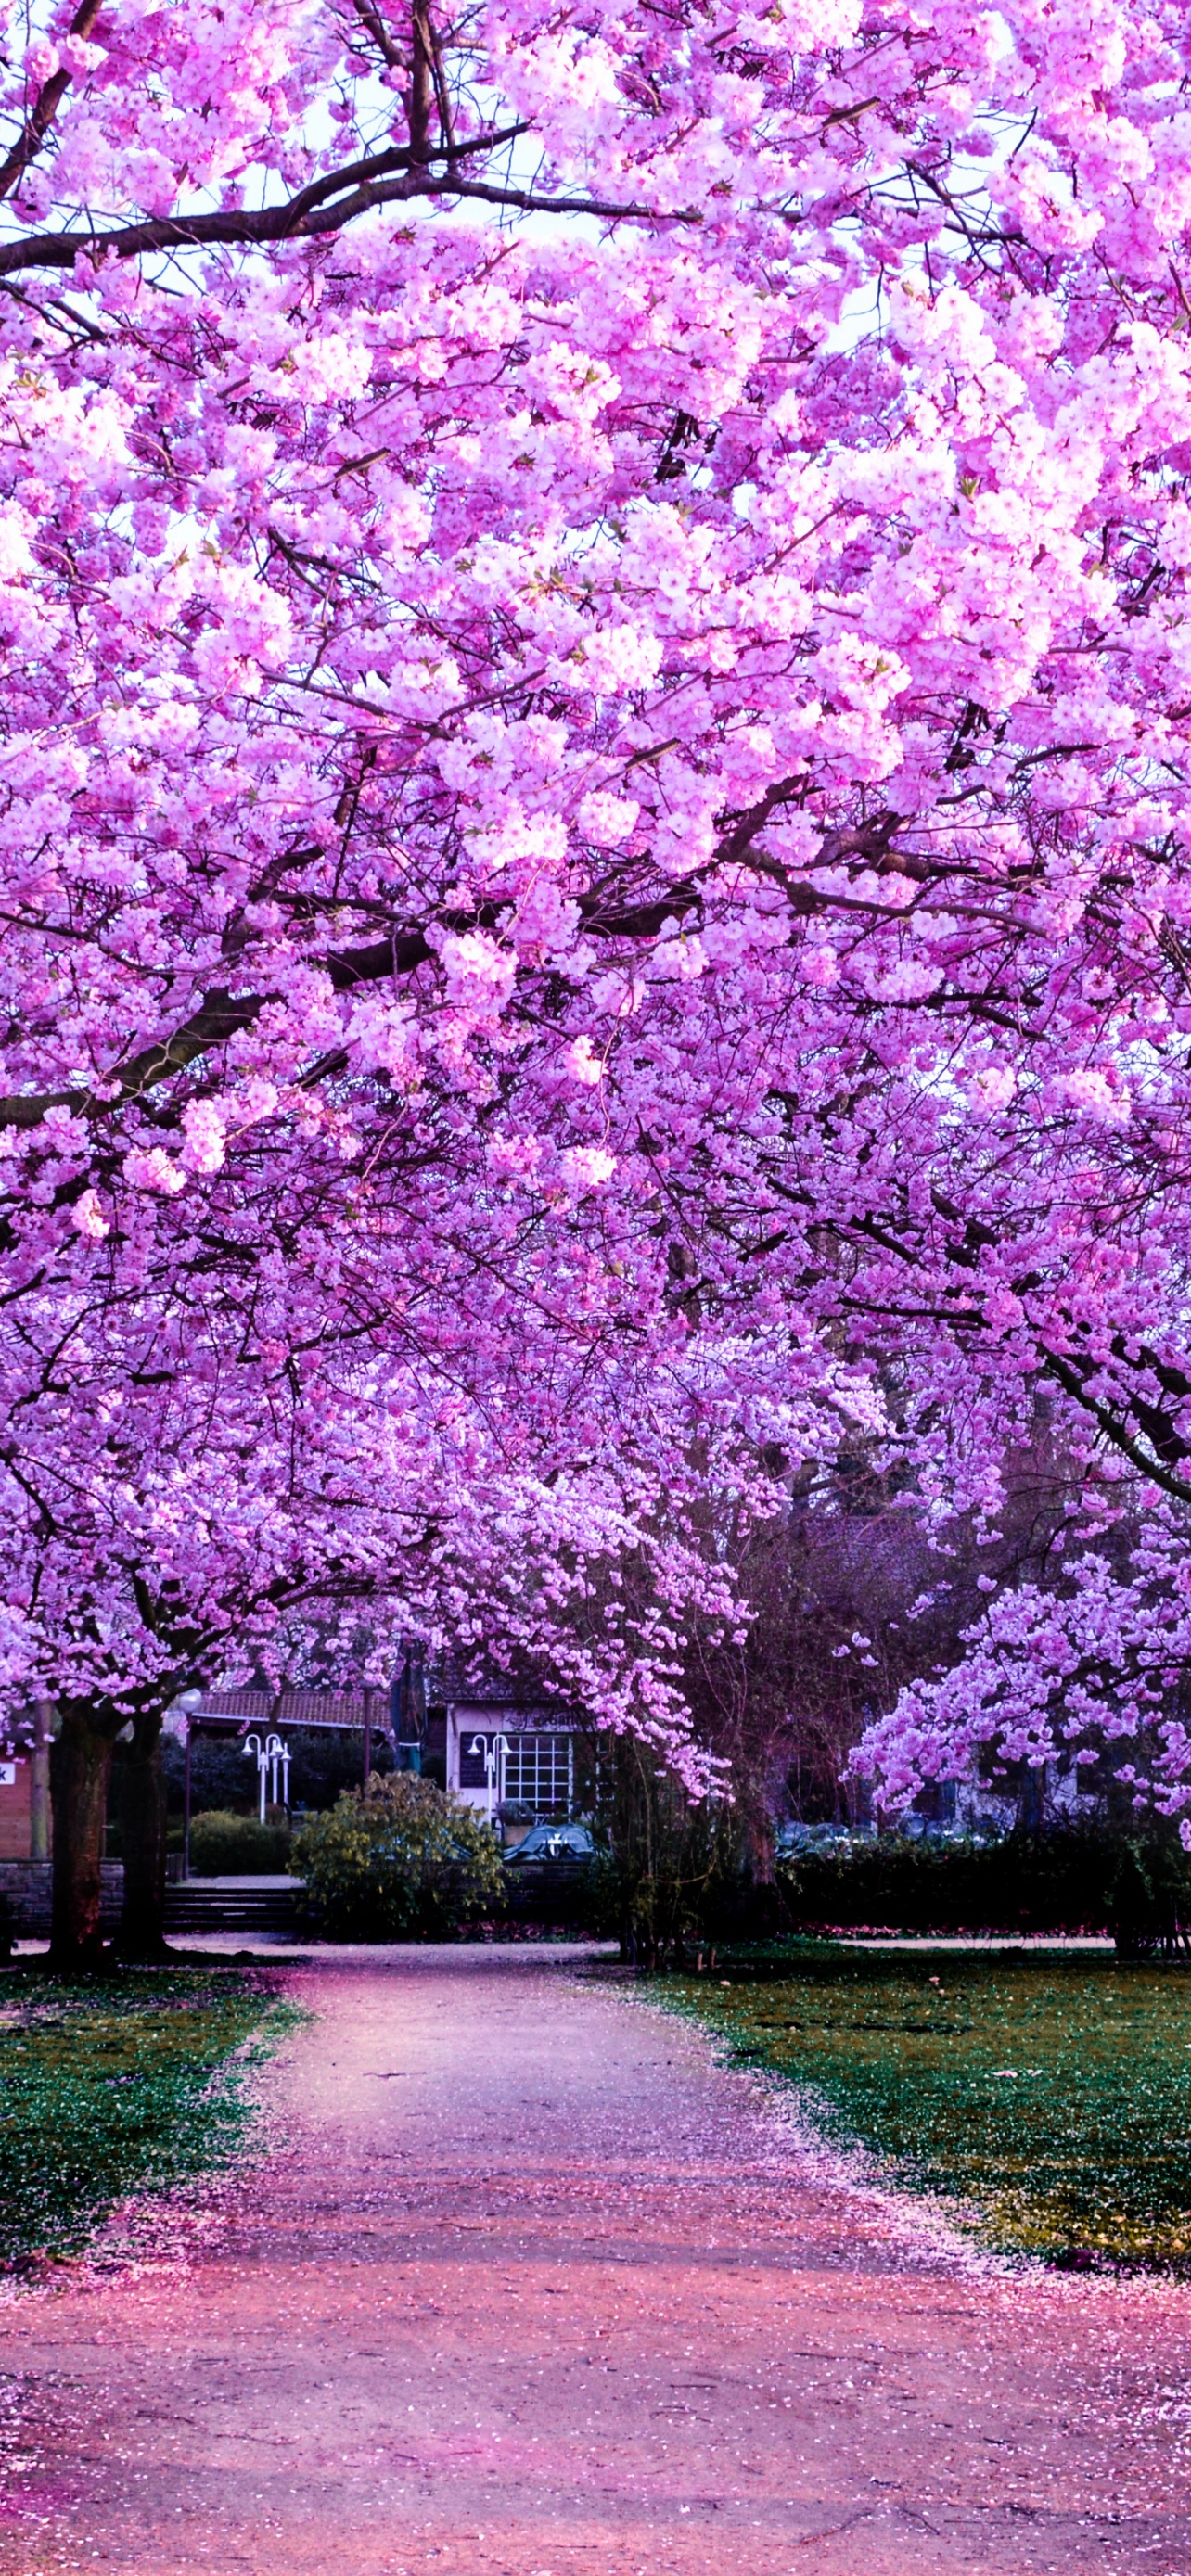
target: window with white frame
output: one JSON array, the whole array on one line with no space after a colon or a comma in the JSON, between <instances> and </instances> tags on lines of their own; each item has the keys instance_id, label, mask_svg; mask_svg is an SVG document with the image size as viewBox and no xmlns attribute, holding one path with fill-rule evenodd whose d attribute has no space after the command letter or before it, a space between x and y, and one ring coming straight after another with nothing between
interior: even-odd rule
<instances>
[{"instance_id":1,"label":"window with white frame","mask_svg":"<svg viewBox=\"0 0 1191 2576\"><path fill-rule=\"evenodd\" d=\"M505 1760L504 1795L507 1801L523 1802L538 1812L569 1810L573 1802L574 1742L570 1734L531 1733L508 1736Z\"/></svg>"}]
</instances>

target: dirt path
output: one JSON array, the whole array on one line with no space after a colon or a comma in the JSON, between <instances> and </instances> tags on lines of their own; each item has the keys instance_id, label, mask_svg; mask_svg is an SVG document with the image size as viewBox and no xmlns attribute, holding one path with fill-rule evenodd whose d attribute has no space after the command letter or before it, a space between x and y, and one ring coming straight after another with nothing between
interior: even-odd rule
<instances>
[{"instance_id":1,"label":"dirt path","mask_svg":"<svg viewBox=\"0 0 1191 2576\"><path fill-rule=\"evenodd\" d=\"M0 2526L0 2568L20 2576L101 2567L164 2576L604 2576L1046 2576L1189 2576L1191 2476L1182 2447L1191 2398L1191 2293L1168 2286L983 2275L899 2205L849 2188L808 2152L749 2079L717 2070L701 2040L623 1991L588 1984L539 1953L359 1953L286 1976L317 2014L267 2080L292 2141L273 2163L242 2178L190 2269L23 2297L0 2313L0 2366L20 2447Z\"/></svg>"}]
</instances>

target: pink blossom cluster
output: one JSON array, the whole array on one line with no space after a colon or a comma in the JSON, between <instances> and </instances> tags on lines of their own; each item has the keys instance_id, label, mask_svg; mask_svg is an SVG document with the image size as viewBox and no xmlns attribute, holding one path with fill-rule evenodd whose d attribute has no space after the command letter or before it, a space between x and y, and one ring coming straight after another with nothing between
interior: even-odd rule
<instances>
[{"instance_id":1,"label":"pink blossom cluster","mask_svg":"<svg viewBox=\"0 0 1191 2576\"><path fill-rule=\"evenodd\" d=\"M1008 0L1005 8L786 0L763 12L502 0L455 23L376 0L274 0L178 10L84 3L11 14L0 182L0 857L5 1301L0 1335L11 1683L138 1660L173 1676L305 1600L389 1596L555 1653L601 1710L683 1747L682 1623L731 1615L706 1500L765 1499L766 1459L829 1459L842 1421L903 1446L924 1500L996 1511L1003 1446L1047 1386L1098 1489L1112 1461L1179 1512L1191 1498L1191 1371L1186 1364L1191 466L1189 25L1172 0ZM1095 1595L1076 1586L1063 1610L1077 1642Z\"/></svg>"},{"instance_id":2,"label":"pink blossom cluster","mask_svg":"<svg viewBox=\"0 0 1191 2576\"><path fill-rule=\"evenodd\" d=\"M1183 1844L1191 1850L1191 1741L1184 1694L1191 1665L1191 1589L1182 1530L1161 1510L1143 1537L1130 1548L1089 1547L1051 1587L1027 1581L990 1599L985 1615L965 1634L966 1653L952 1671L903 1691L890 1715L873 1723L851 1763L855 1775L873 1782L886 1815L902 1812L922 1789L939 1781L979 1779L995 1797L1027 1769L1067 1784L1067 1810L1077 1816L1079 1791L1112 1792L1140 1817L1178 1818Z\"/></svg>"}]
</instances>

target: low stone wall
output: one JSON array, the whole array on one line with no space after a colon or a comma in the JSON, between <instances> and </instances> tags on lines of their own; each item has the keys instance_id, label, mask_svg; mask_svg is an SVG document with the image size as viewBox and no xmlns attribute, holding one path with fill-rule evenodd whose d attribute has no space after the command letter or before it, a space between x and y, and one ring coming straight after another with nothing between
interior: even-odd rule
<instances>
[{"instance_id":1,"label":"low stone wall","mask_svg":"<svg viewBox=\"0 0 1191 2576\"><path fill-rule=\"evenodd\" d=\"M0 1860L0 1895L6 1898L11 1911L13 1929L17 1937L48 1937L50 1931L52 1870L49 1862ZM115 1929L123 1904L123 1863L106 1861L102 1866L101 1920L104 1930Z\"/></svg>"}]
</instances>

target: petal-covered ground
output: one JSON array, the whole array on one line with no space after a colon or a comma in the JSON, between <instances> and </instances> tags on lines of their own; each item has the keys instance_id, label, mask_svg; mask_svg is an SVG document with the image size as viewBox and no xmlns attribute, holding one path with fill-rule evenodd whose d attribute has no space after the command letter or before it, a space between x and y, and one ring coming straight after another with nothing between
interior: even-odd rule
<instances>
[{"instance_id":1,"label":"petal-covered ground","mask_svg":"<svg viewBox=\"0 0 1191 2576\"><path fill-rule=\"evenodd\" d=\"M809 2141L753 2078L717 2068L702 2037L562 1957L459 1949L338 1954L284 1972L286 1988L315 2014L262 2079L278 2145L200 2206L180 2204L176 2240L148 2221L130 2259L15 2294L0 2314L0 2437L9 2452L0 2555L5 2576L100 2567L178 2576L448 2576L893 2576L1184 2576L1191 2563L1191 2471L1184 2442L1191 2399L1191 2290L1171 2283L1014 2274L979 2259L925 2206L879 2193Z\"/></svg>"}]
</instances>

